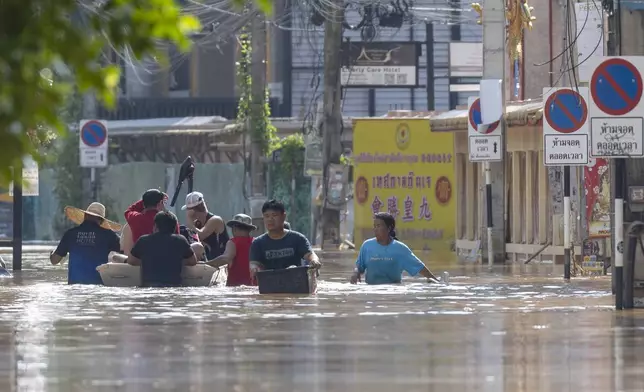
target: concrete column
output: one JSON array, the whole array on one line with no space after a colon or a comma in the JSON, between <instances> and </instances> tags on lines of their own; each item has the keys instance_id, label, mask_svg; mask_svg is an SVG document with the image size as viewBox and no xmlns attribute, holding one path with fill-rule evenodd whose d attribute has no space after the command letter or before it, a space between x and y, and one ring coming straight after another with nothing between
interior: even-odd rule
<instances>
[{"instance_id":1,"label":"concrete column","mask_svg":"<svg viewBox=\"0 0 644 392\"><path fill-rule=\"evenodd\" d=\"M507 85L505 72L507 64L506 45L506 29L505 4L504 0L486 0L483 5L482 21L483 29L483 79L500 79ZM492 215L493 219L492 240L492 246L494 253L494 263L505 263L506 194L505 189L505 159L504 161L490 163L492 187ZM505 132L506 125L503 120L501 124L504 142L507 143ZM505 95L506 85L503 89ZM505 96L503 98L505 103Z\"/></svg>"}]
</instances>

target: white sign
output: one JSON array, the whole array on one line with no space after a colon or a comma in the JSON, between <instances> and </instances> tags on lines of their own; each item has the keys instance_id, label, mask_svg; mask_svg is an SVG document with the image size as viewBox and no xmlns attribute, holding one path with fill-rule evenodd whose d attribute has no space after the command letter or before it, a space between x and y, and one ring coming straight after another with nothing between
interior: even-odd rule
<instances>
[{"instance_id":1,"label":"white sign","mask_svg":"<svg viewBox=\"0 0 644 392\"><path fill-rule=\"evenodd\" d=\"M569 136L551 135L544 135L544 164L547 166L561 166L584 165L588 164L588 147L589 139L588 135L578 135L574 134Z\"/></svg>"},{"instance_id":2,"label":"white sign","mask_svg":"<svg viewBox=\"0 0 644 392\"><path fill-rule=\"evenodd\" d=\"M621 157L625 158L634 157L644 157L644 132L642 131L644 127L644 119L640 118L591 118L591 155L595 157Z\"/></svg>"},{"instance_id":3,"label":"white sign","mask_svg":"<svg viewBox=\"0 0 644 392\"><path fill-rule=\"evenodd\" d=\"M81 120L79 130L80 167L95 168L106 167L108 163L108 132L107 121L103 120Z\"/></svg>"},{"instance_id":4,"label":"white sign","mask_svg":"<svg viewBox=\"0 0 644 392\"><path fill-rule=\"evenodd\" d=\"M486 126L481 125L482 119L480 105L480 101L478 97L468 97L468 119L469 159L471 162L494 161L502 161L504 148L501 133L501 124L497 123Z\"/></svg>"},{"instance_id":5,"label":"white sign","mask_svg":"<svg viewBox=\"0 0 644 392\"><path fill-rule=\"evenodd\" d=\"M450 57L449 67L450 77L482 77L483 73L483 43L465 42L449 42L449 59Z\"/></svg>"},{"instance_id":6,"label":"white sign","mask_svg":"<svg viewBox=\"0 0 644 392\"><path fill-rule=\"evenodd\" d=\"M370 85L412 87L417 85L416 77L417 67L413 66L353 66L351 67L342 67L341 72L341 85L346 86L359 85L359 86Z\"/></svg>"},{"instance_id":7,"label":"white sign","mask_svg":"<svg viewBox=\"0 0 644 392\"><path fill-rule=\"evenodd\" d=\"M644 114L644 99L642 99L644 62L644 56L627 56L623 57L602 57L589 59L590 67L592 71L589 83L589 112L591 131L591 157L608 157L617 158L642 157L642 144L644 140L643 118Z\"/></svg>"},{"instance_id":8,"label":"white sign","mask_svg":"<svg viewBox=\"0 0 644 392\"><path fill-rule=\"evenodd\" d=\"M582 87L574 89L568 88L553 88L545 87L543 91L543 117L544 165L552 166L587 165L589 158L588 90Z\"/></svg>"},{"instance_id":9,"label":"white sign","mask_svg":"<svg viewBox=\"0 0 644 392\"><path fill-rule=\"evenodd\" d=\"M22 172L23 180L22 193L23 197L26 196L39 196L39 173L38 164L31 157L27 157L23 159L23 168ZM9 195L13 197L14 191L14 185L12 181L9 188Z\"/></svg>"},{"instance_id":10,"label":"white sign","mask_svg":"<svg viewBox=\"0 0 644 392\"><path fill-rule=\"evenodd\" d=\"M500 161L502 158L501 136L469 136L469 153L471 162L482 161Z\"/></svg>"},{"instance_id":11,"label":"white sign","mask_svg":"<svg viewBox=\"0 0 644 392\"><path fill-rule=\"evenodd\" d=\"M576 44L578 60L577 68L580 82L588 82L592 74L592 70L589 65L586 59L596 57L603 57L604 53L604 47L603 30L604 26L603 19L603 13L601 4L594 2L583 2L575 3L577 35Z\"/></svg>"}]
</instances>

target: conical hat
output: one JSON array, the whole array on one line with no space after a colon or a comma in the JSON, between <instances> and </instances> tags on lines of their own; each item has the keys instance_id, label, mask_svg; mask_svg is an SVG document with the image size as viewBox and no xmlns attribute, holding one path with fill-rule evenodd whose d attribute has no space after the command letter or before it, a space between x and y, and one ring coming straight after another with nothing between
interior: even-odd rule
<instances>
[{"instance_id":1,"label":"conical hat","mask_svg":"<svg viewBox=\"0 0 644 392\"><path fill-rule=\"evenodd\" d=\"M70 206L66 206L64 210L66 217L76 224L81 224L84 220L86 214L102 218L105 220L101 223L101 227L117 232L121 231L122 227L119 223L113 222L105 218L105 206L100 203L95 202L90 204L86 210L84 210L74 207Z\"/></svg>"}]
</instances>

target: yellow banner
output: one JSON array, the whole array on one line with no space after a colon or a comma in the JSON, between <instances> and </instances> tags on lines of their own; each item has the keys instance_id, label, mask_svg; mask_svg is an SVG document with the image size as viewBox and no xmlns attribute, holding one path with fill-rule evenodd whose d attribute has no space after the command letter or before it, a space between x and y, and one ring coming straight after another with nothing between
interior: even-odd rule
<instances>
[{"instance_id":1,"label":"yellow banner","mask_svg":"<svg viewBox=\"0 0 644 392\"><path fill-rule=\"evenodd\" d=\"M442 132L431 132L428 119L358 119L354 121L353 135L355 230L354 237L356 245L361 245L364 240L373 237L373 213L382 211L392 213L396 218L396 229L398 238L426 260L446 261L454 259L452 248L455 238L456 216L456 186L454 178L454 134Z\"/></svg>"}]
</instances>

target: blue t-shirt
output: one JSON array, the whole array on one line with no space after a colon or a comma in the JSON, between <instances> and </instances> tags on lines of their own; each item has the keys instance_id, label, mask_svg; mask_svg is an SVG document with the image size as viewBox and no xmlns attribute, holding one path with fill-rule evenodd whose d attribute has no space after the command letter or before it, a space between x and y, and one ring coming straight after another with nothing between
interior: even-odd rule
<instances>
[{"instance_id":1,"label":"blue t-shirt","mask_svg":"<svg viewBox=\"0 0 644 392\"><path fill-rule=\"evenodd\" d=\"M119 236L111 230L100 227L97 223L86 221L80 225L65 232L59 244L54 253L62 257L66 256L69 252L68 279L68 284L103 284L100 275L96 269L99 266L108 262L108 256L111 251L120 252Z\"/></svg>"},{"instance_id":2,"label":"blue t-shirt","mask_svg":"<svg viewBox=\"0 0 644 392\"><path fill-rule=\"evenodd\" d=\"M250 251L250 261L261 262L265 269L284 269L293 266L301 266L304 255L313 251L309 241L303 234L293 231L289 231L280 239L271 239L266 233L256 237L252 243Z\"/></svg>"},{"instance_id":3,"label":"blue t-shirt","mask_svg":"<svg viewBox=\"0 0 644 392\"><path fill-rule=\"evenodd\" d=\"M360 274L366 271L365 280L367 284L385 284L400 283L402 278L402 272L405 271L412 276L417 275L425 266L421 260L403 243L396 240L385 246L379 244L374 237L365 241L360 249L356 264Z\"/></svg>"}]
</instances>

